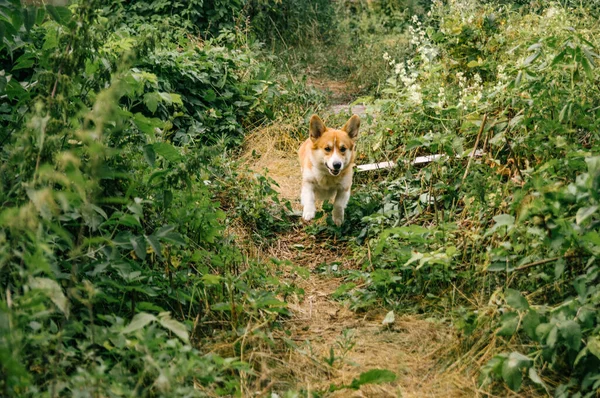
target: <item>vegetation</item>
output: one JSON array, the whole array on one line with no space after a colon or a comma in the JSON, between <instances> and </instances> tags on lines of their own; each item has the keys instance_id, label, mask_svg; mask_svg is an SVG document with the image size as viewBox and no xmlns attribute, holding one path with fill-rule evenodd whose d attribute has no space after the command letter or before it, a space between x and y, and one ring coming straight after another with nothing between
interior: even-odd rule
<instances>
[{"instance_id":1,"label":"vegetation","mask_svg":"<svg viewBox=\"0 0 600 398\"><path fill-rule=\"evenodd\" d=\"M1 396L220 396L276 393L291 396L317 396L376 383L402 382L393 369L373 369L322 391L265 379L266 360L256 353L269 347L279 365L301 348L289 338L290 297L303 297L300 279L325 271L345 280L332 295L360 314L379 307L405 314L421 314L451 324L460 337L448 352L443 365L479 372L479 388L495 395L517 390L529 395L596 396L600 390L600 238L599 73L598 2L546 2L450 0L306 1L292 0L184 1L74 1L67 6L39 5L0 0L0 386ZM280 147L293 157L295 143L305 136L308 117L328 105L325 94L313 85L344 81L344 95L368 107L361 134L359 163L394 160L398 167L357 177L343 227L333 226L328 203L317 221L302 228L307 236L342 246L359 266L340 269L332 263L308 270L286 258L272 258L264 251L300 222L292 215L296 199L282 194L271 174L249 168L247 159L261 154L240 155L250 132L285 124ZM319 365L333 369L354 347L351 334L346 333ZM417 156L442 154L427 164L412 163ZM328 125L344 121L348 114L330 115ZM393 311L383 323L394 324Z\"/></svg>"}]
</instances>

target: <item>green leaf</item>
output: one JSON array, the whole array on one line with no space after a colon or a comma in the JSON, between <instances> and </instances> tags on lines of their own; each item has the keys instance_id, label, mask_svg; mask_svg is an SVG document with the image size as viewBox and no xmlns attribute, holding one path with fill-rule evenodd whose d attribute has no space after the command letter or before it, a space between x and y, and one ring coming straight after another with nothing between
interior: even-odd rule
<instances>
[{"instance_id":1,"label":"green leaf","mask_svg":"<svg viewBox=\"0 0 600 398\"><path fill-rule=\"evenodd\" d=\"M543 381L539 376L535 368L534 367L530 367L528 373L528 375L530 379L532 382L541 386L545 387L545 385Z\"/></svg>"},{"instance_id":2,"label":"green leaf","mask_svg":"<svg viewBox=\"0 0 600 398\"><path fill-rule=\"evenodd\" d=\"M287 303L284 302L273 297L267 297L265 298L257 299L253 306L254 308L261 309L268 309L283 308L287 307Z\"/></svg>"},{"instance_id":3,"label":"green leaf","mask_svg":"<svg viewBox=\"0 0 600 398\"><path fill-rule=\"evenodd\" d=\"M215 286L220 284L222 279L222 277L218 275L210 274L204 274L201 279L206 283L204 284Z\"/></svg>"},{"instance_id":4,"label":"green leaf","mask_svg":"<svg viewBox=\"0 0 600 398\"><path fill-rule=\"evenodd\" d=\"M546 339L549 334L551 330L554 326L552 324L548 323L540 323L536 328L535 333L537 338L535 339L540 342L541 342L545 339Z\"/></svg>"},{"instance_id":5,"label":"green leaf","mask_svg":"<svg viewBox=\"0 0 600 398\"><path fill-rule=\"evenodd\" d=\"M515 333L517 329L519 318L518 313L514 312L509 312L502 315L500 320L501 324L500 328L496 333L496 335L509 337Z\"/></svg>"},{"instance_id":6,"label":"green leaf","mask_svg":"<svg viewBox=\"0 0 600 398\"><path fill-rule=\"evenodd\" d=\"M518 310L525 310L529 309L529 304L526 299L526 298L522 296L521 292L513 289L506 289L505 293L505 297L507 304L514 308Z\"/></svg>"},{"instance_id":7,"label":"green leaf","mask_svg":"<svg viewBox=\"0 0 600 398\"><path fill-rule=\"evenodd\" d=\"M149 144L150 145L145 145L143 148L143 154L144 158L148 164L152 167L154 167L155 162L156 158L156 153L155 153L153 145Z\"/></svg>"},{"instance_id":8,"label":"green leaf","mask_svg":"<svg viewBox=\"0 0 600 398\"><path fill-rule=\"evenodd\" d=\"M581 360L587 357L589 351L587 347L584 347L578 354L575 359L573 363L573 367L577 367Z\"/></svg>"},{"instance_id":9,"label":"green leaf","mask_svg":"<svg viewBox=\"0 0 600 398\"><path fill-rule=\"evenodd\" d=\"M569 48L565 48L558 54L554 57L552 61L551 66L553 66L561 62L565 57L568 51L570 52L570 50Z\"/></svg>"},{"instance_id":10,"label":"green leaf","mask_svg":"<svg viewBox=\"0 0 600 398\"><path fill-rule=\"evenodd\" d=\"M145 235L145 237L147 241L150 245L153 251L161 261L163 258L161 251L161 245L159 240L156 236L152 235Z\"/></svg>"},{"instance_id":11,"label":"green leaf","mask_svg":"<svg viewBox=\"0 0 600 398\"><path fill-rule=\"evenodd\" d=\"M231 311L232 308L230 303L226 302L222 302L218 303L212 304L210 308L214 311Z\"/></svg>"},{"instance_id":12,"label":"green leaf","mask_svg":"<svg viewBox=\"0 0 600 398\"><path fill-rule=\"evenodd\" d=\"M46 10L42 7L38 7L37 10L35 23L39 25L43 23L46 15Z\"/></svg>"},{"instance_id":13,"label":"green leaf","mask_svg":"<svg viewBox=\"0 0 600 398\"><path fill-rule=\"evenodd\" d=\"M164 128L164 122L157 118L149 118L140 113L135 113L132 119L134 123L139 129L141 131L147 134L151 137L154 137L156 133L156 129L160 129Z\"/></svg>"},{"instance_id":14,"label":"green leaf","mask_svg":"<svg viewBox=\"0 0 600 398\"><path fill-rule=\"evenodd\" d=\"M528 56L524 61L522 65L523 66L528 66L540 56L540 52L538 51Z\"/></svg>"},{"instance_id":15,"label":"green leaf","mask_svg":"<svg viewBox=\"0 0 600 398\"><path fill-rule=\"evenodd\" d=\"M564 338L566 346L573 350L579 350L581 345L582 335L581 329L579 325L576 321L570 320L565 322L561 322L559 325L560 335Z\"/></svg>"},{"instance_id":16,"label":"green leaf","mask_svg":"<svg viewBox=\"0 0 600 398\"><path fill-rule=\"evenodd\" d=\"M214 91L215 90L210 89L206 91L203 96L203 99L208 102L212 102L215 101L216 97L217 97Z\"/></svg>"},{"instance_id":17,"label":"green leaf","mask_svg":"<svg viewBox=\"0 0 600 398\"><path fill-rule=\"evenodd\" d=\"M595 214L598 209L598 208L597 204L593 206L579 208L576 214L576 223L579 225L594 214Z\"/></svg>"},{"instance_id":18,"label":"green leaf","mask_svg":"<svg viewBox=\"0 0 600 398\"><path fill-rule=\"evenodd\" d=\"M35 59L33 54L28 52L25 53L19 57L15 65L13 66L12 71L31 68L35 63Z\"/></svg>"},{"instance_id":19,"label":"green leaf","mask_svg":"<svg viewBox=\"0 0 600 398\"><path fill-rule=\"evenodd\" d=\"M20 8L21 7L14 9L11 18L12 25L15 30L17 31L19 30L23 23L23 15Z\"/></svg>"},{"instance_id":20,"label":"green leaf","mask_svg":"<svg viewBox=\"0 0 600 398\"><path fill-rule=\"evenodd\" d=\"M559 115L559 121L560 123L564 123L567 116L567 112L571 103L569 102L567 102L563 107L560 112Z\"/></svg>"},{"instance_id":21,"label":"green leaf","mask_svg":"<svg viewBox=\"0 0 600 398\"><path fill-rule=\"evenodd\" d=\"M31 289L36 289L42 291L56 306L65 316L67 318L69 318L69 303L60 286L55 280L47 278L37 277L32 277L29 281L29 285Z\"/></svg>"},{"instance_id":22,"label":"green leaf","mask_svg":"<svg viewBox=\"0 0 600 398\"><path fill-rule=\"evenodd\" d=\"M128 214L124 214L122 215L121 215L118 221L119 224L124 226L131 227L141 227L141 225L139 219L132 215Z\"/></svg>"},{"instance_id":23,"label":"green leaf","mask_svg":"<svg viewBox=\"0 0 600 398\"><path fill-rule=\"evenodd\" d=\"M332 293L332 297L337 298L339 298L346 294L350 291L356 287L356 284L352 282L348 283L344 283L338 286L338 288Z\"/></svg>"},{"instance_id":24,"label":"green leaf","mask_svg":"<svg viewBox=\"0 0 600 398\"><path fill-rule=\"evenodd\" d=\"M502 377L512 391L517 391L520 389L522 382L522 370L527 367L531 366L531 360L527 357L517 352L512 352L509 356L504 362L502 368Z\"/></svg>"},{"instance_id":25,"label":"green leaf","mask_svg":"<svg viewBox=\"0 0 600 398\"><path fill-rule=\"evenodd\" d=\"M37 12L35 7L31 6L30 6L26 8L23 8L24 21L24 25L27 32L30 32L31 28L32 28L36 21Z\"/></svg>"},{"instance_id":26,"label":"green leaf","mask_svg":"<svg viewBox=\"0 0 600 398\"><path fill-rule=\"evenodd\" d=\"M553 348L558 340L558 328L555 326L553 326L547 336L546 343L550 348Z\"/></svg>"},{"instance_id":27,"label":"green leaf","mask_svg":"<svg viewBox=\"0 0 600 398\"><path fill-rule=\"evenodd\" d=\"M0 94L4 93L5 88L7 83L7 80L5 76L0 75Z\"/></svg>"},{"instance_id":28,"label":"green leaf","mask_svg":"<svg viewBox=\"0 0 600 398\"><path fill-rule=\"evenodd\" d=\"M389 370L385 369L373 369L366 372L360 374L358 379L353 379L353 380L350 386L351 388L358 389L361 385L370 384L376 384L387 383L395 381L397 377L395 373Z\"/></svg>"},{"instance_id":29,"label":"green leaf","mask_svg":"<svg viewBox=\"0 0 600 398\"><path fill-rule=\"evenodd\" d=\"M148 180L147 184L150 185L155 179L159 179L160 182L162 178L163 177L168 174L169 170L168 169L166 170L159 170L152 173Z\"/></svg>"},{"instance_id":30,"label":"green leaf","mask_svg":"<svg viewBox=\"0 0 600 398\"><path fill-rule=\"evenodd\" d=\"M158 93L160 99L161 99L166 103L169 105L175 104L183 107L183 103L180 95L178 94L162 92Z\"/></svg>"},{"instance_id":31,"label":"green leaf","mask_svg":"<svg viewBox=\"0 0 600 398\"><path fill-rule=\"evenodd\" d=\"M592 65L589 61L585 56L581 56L583 57L580 57L580 62L583 69L588 78L592 81L594 80L594 75Z\"/></svg>"},{"instance_id":32,"label":"green leaf","mask_svg":"<svg viewBox=\"0 0 600 398\"><path fill-rule=\"evenodd\" d=\"M168 208L171 204L173 200L173 196L172 191L168 190L163 190L163 206L165 209Z\"/></svg>"},{"instance_id":33,"label":"green leaf","mask_svg":"<svg viewBox=\"0 0 600 398\"><path fill-rule=\"evenodd\" d=\"M528 336L529 337L534 340L539 341L536 333L536 329L540 323L540 317L538 313L534 310L530 309L523 318L522 325L523 329Z\"/></svg>"},{"instance_id":34,"label":"green leaf","mask_svg":"<svg viewBox=\"0 0 600 398\"><path fill-rule=\"evenodd\" d=\"M136 308L143 311L165 312L165 309L151 302L147 302L143 301L145 302L137 302L136 304Z\"/></svg>"},{"instance_id":35,"label":"green leaf","mask_svg":"<svg viewBox=\"0 0 600 398\"><path fill-rule=\"evenodd\" d=\"M163 240L176 244L183 246L184 246L188 245L185 239L180 233L176 232L171 232L167 234L165 234L162 238Z\"/></svg>"},{"instance_id":36,"label":"green leaf","mask_svg":"<svg viewBox=\"0 0 600 398\"><path fill-rule=\"evenodd\" d=\"M600 156L592 156L590 157L586 157L585 160L587 167L588 173L592 176L596 176L600 175Z\"/></svg>"},{"instance_id":37,"label":"green leaf","mask_svg":"<svg viewBox=\"0 0 600 398\"><path fill-rule=\"evenodd\" d=\"M123 329L121 333L126 334L133 332L142 328L149 324L151 322L156 320L155 316L145 312L142 312L135 315L129 325Z\"/></svg>"},{"instance_id":38,"label":"green leaf","mask_svg":"<svg viewBox=\"0 0 600 398\"><path fill-rule=\"evenodd\" d=\"M522 79L522 75L523 75L522 71L519 71L515 80L515 87L519 87L520 84Z\"/></svg>"},{"instance_id":39,"label":"green leaf","mask_svg":"<svg viewBox=\"0 0 600 398\"><path fill-rule=\"evenodd\" d=\"M181 156L179 152L173 145L164 142L161 142L153 144L154 151L159 155L163 157L167 160L171 162L177 162L181 160Z\"/></svg>"},{"instance_id":40,"label":"green leaf","mask_svg":"<svg viewBox=\"0 0 600 398\"><path fill-rule=\"evenodd\" d=\"M46 33L44 43L42 47L42 50L47 51L56 48L58 45L58 30L56 29L51 28L46 31Z\"/></svg>"},{"instance_id":41,"label":"green leaf","mask_svg":"<svg viewBox=\"0 0 600 398\"><path fill-rule=\"evenodd\" d=\"M146 255L146 244L145 239L142 235L137 237L132 237L131 236L130 241L133 247L135 253L137 257L143 260L145 259Z\"/></svg>"},{"instance_id":42,"label":"green leaf","mask_svg":"<svg viewBox=\"0 0 600 398\"><path fill-rule=\"evenodd\" d=\"M46 10L55 21L61 24L67 26L70 21L72 17L72 13L67 7L48 5L46 5Z\"/></svg>"},{"instance_id":43,"label":"green leaf","mask_svg":"<svg viewBox=\"0 0 600 398\"><path fill-rule=\"evenodd\" d=\"M157 109L159 103L161 99L158 93L154 92L150 92L143 95L143 101L146 106L150 111L151 113L155 113Z\"/></svg>"},{"instance_id":44,"label":"green leaf","mask_svg":"<svg viewBox=\"0 0 600 398\"><path fill-rule=\"evenodd\" d=\"M493 218L496 223L496 226L510 226L514 225L515 218L511 215L507 214L502 214L498 215L493 217Z\"/></svg>"},{"instance_id":45,"label":"green leaf","mask_svg":"<svg viewBox=\"0 0 600 398\"><path fill-rule=\"evenodd\" d=\"M186 326L182 323L170 317L169 313L160 314L159 323L164 327L172 332L185 342L189 342L189 334Z\"/></svg>"},{"instance_id":46,"label":"green leaf","mask_svg":"<svg viewBox=\"0 0 600 398\"><path fill-rule=\"evenodd\" d=\"M506 262L500 261L496 261L491 263L490 263L487 268L488 273L489 272L510 272L514 270L514 267L509 264L506 264Z\"/></svg>"},{"instance_id":47,"label":"green leaf","mask_svg":"<svg viewBox=\"0 0 600 398\"><path fill-rule=\"evenodd\" d=\"M586 346L589 351L599 359L600 359L600 336L592 336L588 338Z\"/></svg>"}]
</instances>

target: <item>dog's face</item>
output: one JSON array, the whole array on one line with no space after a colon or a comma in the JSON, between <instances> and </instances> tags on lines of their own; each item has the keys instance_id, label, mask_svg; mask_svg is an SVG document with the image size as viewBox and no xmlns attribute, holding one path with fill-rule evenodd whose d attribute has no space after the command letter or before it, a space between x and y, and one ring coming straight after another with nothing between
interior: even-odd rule
<instances>
[{"instance_id":1,"label":"dog's face","mask_svg":"<svg viewBox=\"0 0 600 398\"><path fill-rule=\"evenodd\" d=\"M313 115L310 120L310 124L309 128L310 134L310 138L313 144L313 155L318 164L318 167L325 167L332 176L337 176L344 170L351 165L354 159L354 152L355 142L360 124L360 120L357 115L353 115L340 130L326 128L323 122L317 115Z\"/></svg>"}]
</instances>

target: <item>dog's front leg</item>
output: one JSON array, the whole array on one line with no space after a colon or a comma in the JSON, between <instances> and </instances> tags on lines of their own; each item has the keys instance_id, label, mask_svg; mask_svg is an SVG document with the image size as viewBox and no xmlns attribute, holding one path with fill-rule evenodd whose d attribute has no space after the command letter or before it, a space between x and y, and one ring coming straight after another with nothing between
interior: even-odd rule
<instances>
[{"instance_id":1,"label":"dog's front leg","mask_svg":"<svg viewBox=\"0 0 600 398\"><path fill-rule=\"evenodd\" d=\"M315 216L316 211L315 200L315 196L314 189L312 184L308 182L303 182L301 192L301 203L303 206L303 216L302 216L305 221L311 221Z\"/></svg>"},{"instance_id":2,"label":"dog's front leg","mask_svg":"<svg viewBox=\"0 0 600 398\"><path fill-rule=\"evenodd\" d=\"M334 222L338 227L341 226L344 220L344 216L345 208L349 200L350 194L350 188L345 189L339 189L336 194L335 200L333 206L333 210L332 217Z\"/></svg>"}]
</instances>

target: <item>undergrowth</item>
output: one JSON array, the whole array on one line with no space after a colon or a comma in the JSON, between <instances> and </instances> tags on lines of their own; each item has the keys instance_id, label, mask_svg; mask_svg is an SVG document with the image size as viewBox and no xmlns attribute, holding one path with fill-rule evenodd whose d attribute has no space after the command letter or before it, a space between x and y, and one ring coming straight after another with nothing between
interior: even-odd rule
<instances>
[{"instance_id":1,"label":"undergrowth","mask_svg":"<svg viewBox=\"0 0 600 398\"><path fill-rule=\"evenodd\" d=\"M592 15L596 6L577 3L534 5L459 2L434 2L426 15L412 15L404 40L409 43L402 57L390 52L378 54L387 63L388 75L382 97L369 102L369 110L378 116L375 131L362 139L361 148L371 161L396 160L398 168L360 186L347 212L361 214L347 230L356 240L365 257L363 272L352 272L347 278L360 281L361 288L350 289L343 295L358 310L380 301L405 311L437 312L451 318L464 337L453 351L466 367L482 363L480 383L493 391L502 391L500 381L516 392L525 384L528 391L551 392L557 396L594 396L600 386L598 339L598 216L597 196L598 168L598 58L597 25ZM434 162L414 163L418 156L438 154Z\"/></svg>"},{"instance_id":2,"label":"undergrowth","mask_svg":"<svg viewBox=\"0 0 600 398\"><path fill-rule=\"evenodd\" d=\"M301 92L303 85L275 81L272 67L260 57L259 42L250 41L230 13L234 2L207 3L135 2L75 2L68 6L26 6L14 1L0 3L0 204L0 297L0 391L2 396L192 396L240 394L242 375L246 386L254 385L256 364L245 360L257 340L271 341L262 330L276 327L276 319L287 314L286 304L277 297L294 289L272 277L271 265L248 257L242 244L236 244L234 223L241 218L246 229L266 239L289 224L284 203L280 202L268 179L243 170L234 161L233 148L241 144L245 131L274 118L293 103L291 91ZM297 104L315 104L318 97L305 92ZM235 346L235 350L213 350L215 342ZM217 12L223 20L210 17Z\"/></svg>"},{"instance_id":3,"label":"undergrowth","mask_svg":"<svg viewBox=\"0 0 600 398\"><path fill-rule=\"evenodd\" d=\"M333 295L356 311L368 311L376 306L446 319L460 331L461 338L449 351L448 366L479 370L481 388L492 394L507 394L506 389L558 396L595 396L600 386L600 323L598 278L600 185L597 2L447 1L234 1L74 2L68 6L29 5L15 0L0 2L0 386L2 396L98 395L183 396L240 395L269 390L260 371L276 365L251 354L264 349L287 353L294 345L278 336L286 334L287 296L304 294L289 279L289 273L306 277L306 271L288 262L254 255L252 248L270 244L296 224L290 203L278 197L275 182L235 160L248 132L283 120L294 140L305 131L309 114L322 111L327 97L309 84L336 81L368 109L359 144L361 163L394 160L397 167L370 175L357 174L344 225L340 229L330 221L330 206L325 204L320 221L305 227L305 233L351 247L362 268L333 271L347 280ZM359 388L362 383L392 380L392 372L375 370L340 388ZM438 155L434 161L414 162L419 156ZM349 115L330 115L332 125Z\"/></svg>"}]
</instances>

